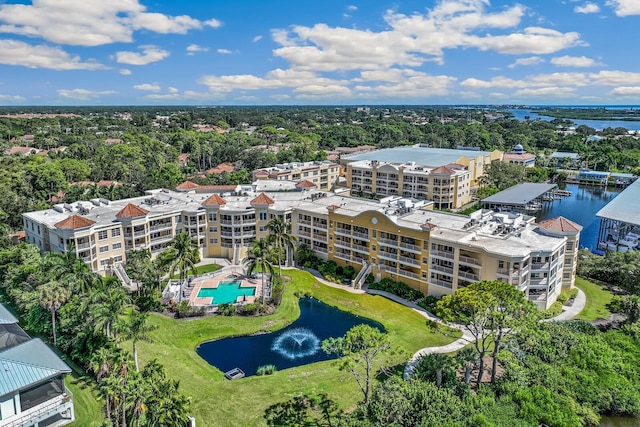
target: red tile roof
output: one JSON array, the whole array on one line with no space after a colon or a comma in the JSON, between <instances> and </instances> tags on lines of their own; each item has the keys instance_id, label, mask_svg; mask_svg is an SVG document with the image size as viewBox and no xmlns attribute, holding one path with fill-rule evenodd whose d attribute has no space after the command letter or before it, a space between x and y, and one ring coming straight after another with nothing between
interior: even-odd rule
<instances>
[{"instance_id":1,"label":"red tile roof","mask_svg":"<svg viewBox=\"0 0 640 427\"><path fill-rule=\"evenodd\" d=\"M190 181L185 181L177 186L176 189L177 190L189 190L199 188L199 185L194 183Z\"/></svg>"},{"instance_id":2,"label":"red tile roof","mask_svg":"<svg viewBox=\"0 0 640 427\"><path fill-rule=\"evenodd\" d=\"M236 185L230 184L232 185L199 185L197 189L197 192L205 192L210 191L221 192L234 191L236 190L238 186Z\"/></svg>"},{"instance_id":3,"label":"red tile roof","mask_svg":"<svg viewBox=\"0 0 640 427\"><path fill-rule=\"evenodd\" d=\"M327 206L327 209L332 210L336 210L340 208L340 206L334 204L332 205Z\"/></svg>"},{"instance_id":4,"label":"red tile roof","mask_svg":"<svg viewBox=\"0 0 640 427\"><path fill-rule=\"evenodd\" d=\"M437 226L437 225L430 222L426 222L420 226L422 227L420 228L432 230L436 228Z\"/></svg>"},{"instance_id":5,"label":"red tile roof","mask_svg":"<svg viewBox=\"0 0 640 427\"><path fill-rule=\"evenodd\" d=\"M546 220L540 222L539 225L543 228L550 230L558 231L563 232L576 232L581 231L583 227L576 223L567 219L567 218L560 216L559 217L553 218Z\"/></svg>"},{"instance_id":6,"label":"red tile roof","mask_svg":"<svg viewBox=\"0 0 640 427\"><path fill-rule=\"evenodd\" d=\"M76 214L75 214L53 225L59 229L76 229L88 227L96 223L95 221L89 219Z\"/></svg>"},{"instance_id":7,"label":"red tile roof","mask_svg":"<svg viewBox=\"0 0 640 427\"><path fill-rule=\"evenodd\" d=\"M215 167L207 170L206 171L207 174L220 174L226 172L232 172L235 170L235 166L232 165L227 163L221 163Z\"/></svg>"},{"instance_id":8,"label":"red tile roof","mask_svg":"<svg viewBox=\"0 0 640 427\"><path fill-rule=\"evenodd\" d=\"M222 197L217 194L213 194L213 195L206 199L202 204L204 206L219 206L224 205L227 203Z\"/></svg>"},{"instance_id":9,"label":"red tile roof","mask_svg":"<svg viewBox=\"0 0 640 427\"><path fill-rule=\"evenodd\" d=\"M456 172L452 169L448 167L444 166L440 166L430 171L431 174L442 174L451 175L455 173Z\"/></svg>"},{"instance_id":10,"label":"red tile roof","mask_svg":"<svg viewBox=\"0 0 640 427\"><path fill-rule=\"evenodd\" d=\"M116 214L116 218L134 218L141 217L146 215L150 212L142 208L131 203L129 203L121 210Z\"/></svg>"},{"instance_id":11,"label":"red tile roof","mask_svg":"<svg viewBox=\"0 0 640 427\"><path fill-rule=\"evenodd\" d=\"M312 188L316 187L316 184L308 180L302 180L295 184L295 187L304 189L305 188Z\"/></svg>"},{"instance_id":12,"label":"red tile roof","mask_svg":"<svg viewBox=\"0 0 640 427\"><path fill-rule=\"evenodd\" d=\"M264 170L259 170L255 172L254 171L254 175L258 176L258 175L262 176L269 175L269 172Z\"/></svg>"},{"instance_id":13,"label":"red tile roof","mask_svg":"<svg viewBox=\"0 0 640 427\"><path fill-rule=\"evenodd\" d=\"M264 193L262 193L259 195L250 202L251 206L262 205L271 205L275 203L276 202Z\"/></svg>"}]
</instances>

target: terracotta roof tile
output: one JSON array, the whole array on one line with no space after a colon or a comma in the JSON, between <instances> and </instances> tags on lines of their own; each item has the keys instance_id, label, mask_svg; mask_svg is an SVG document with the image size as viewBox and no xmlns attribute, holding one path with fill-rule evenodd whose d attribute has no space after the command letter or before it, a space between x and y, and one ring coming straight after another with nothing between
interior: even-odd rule
<instances>
[{"instance_id":1,"label":"terracotta roof tile","mask_svg":"<svg viewBox=\"0 0 640 427\"><path fill-rule=\"evenodd\" d=\"M176 189L177 190L188 190L195 189L199 187L199 185L194 183L190 181L185 181L177 186Z\"/></svg>"},{"instance_id":2,"label":"terracotta roof tile","mask_svg":"<svg viewBox=\"0 0 640 427\"><path fill-rule=\"evenodd\" d=\"M563 232L576 232L581 231L583 227L576 223L567 219L567 218L560 216L559 217L553 218L546 220L540 222L539 225L543 228L550 230L558 231Z\"/></svg>"},{"instance_id":3,"label":"terracotta roof tile","mask_svg":"<svg viewBox=\"0 0 640 427\"><path fill-rule=\"evenodd\" d=\"M340 206L334 204L332 205L327 206L327 209L332 210L336 210L340 208Z\"/></svg>"},{"instance_id":4,"label":"terracotta roof tile","mask_svg":"<svg viewBox=\"0 0 640 427\"><path fill-rule=\"evenodd\" d=\"M456 172L452 169L448 167L444 166L440 166L430 171L431 174L442 174L451 175L455 173Z\"/></svg>"},{"instance_id":5,"label":"terracotta roof tile","mask_svg":"<svg viewBox=\"0 0 640 427\"><path fill-rule=\"evenodd\" d=\"M141 217L146 215L150 212L142 208L131 203L129 203L122 209L116 214L116 218L134 218Z\"/></svg>"},{"instance_id":6,"label":"terracotta roof tile","mask_svg":"<svg viewBox=\"0 0 640 427\"><path fill-rule=\"evenodd\" d=\"M96 223L96 222L87 218L81 216L77 214L75 214L53 225L59 229L76 229L88 227Z\"/></svg>"},{"instance_id":7,"label":"terracotta roof tile","mask_svg":"<svg viewBox=\"0 0 640 427\"><path fill-rule=\"evenodd\" d=\"M302 180L295 184L296 188L312 188L316 187L316 184L308 180Z\"/></svg>"},{"instance_id":8,"label":"terracotta roof tile","mask_svg":"<svg viewBox=\"0 0 640 427\"><path fill-rule=\"evenodd\" d=\"M262 205L271 205L275 203L273 199L272 199L264 193L262 193L259 195L250 202L251 206Z\"/></svg>"},{"instance_id":9,"label":"terracotta roof tile","mask_svg":"<svg viewBox=\"0 0 640 427\"><path fill-rule=\"evenodd\" d=\"M206 199L202 204L204 206L219 206L224 205L227 203L222 197L217 194L213 194L213 195Z\"/></svg>"},{"instance_id":10,"label":"terracotta roof tile","mask_svg":"<svg viewBox=\"0 0 640 427\"><path fill-rule=\"evenodd\" d=\"M421 228L426 229L432 230L436 228L437 226L437 225L430 222L426 222L421 225Z\"/></svg>"}]
</instances>

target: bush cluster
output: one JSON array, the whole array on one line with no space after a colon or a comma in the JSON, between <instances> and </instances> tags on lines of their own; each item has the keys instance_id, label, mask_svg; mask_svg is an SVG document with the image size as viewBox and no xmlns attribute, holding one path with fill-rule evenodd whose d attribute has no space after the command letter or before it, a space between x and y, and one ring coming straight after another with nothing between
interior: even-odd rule
<instances>
[{"instance_id":1,"label":"bush cluster","mask_svg":"<svg viewBox=\"0 0 640 427\"><path fill-rule=\"evenodd\" d=\"M380 282L371 284L369 285L369 289L379 290L388 292L410 301L415 301L424 297L424 295L419 291L412 288L404 282L397 282L389 278L383 278Z\"/></svg>"},{"instance_id":2,"label":"bush cluster","mask_svg":"<svg viewBox=\"0 0 640 427\"><path fill-rule=\"evenodd\" d=\"M436 297L432 295L429 295L416 301L416 304L427 311L431 313L435 313L436 309L436 305L440 298Z\"/></svg>"},{"instance_id":3,"label":"bush cluster","mask_svg":"<svg viewBox=\"0 0 640 427\"><path fill-rule=\"evenodd\" d=\"M277 369L275 365L271 364L269 365L264 365L257 368L256 374L257 376L270 375L271 375L276 372Z\"/></svg>"}]
</instances>

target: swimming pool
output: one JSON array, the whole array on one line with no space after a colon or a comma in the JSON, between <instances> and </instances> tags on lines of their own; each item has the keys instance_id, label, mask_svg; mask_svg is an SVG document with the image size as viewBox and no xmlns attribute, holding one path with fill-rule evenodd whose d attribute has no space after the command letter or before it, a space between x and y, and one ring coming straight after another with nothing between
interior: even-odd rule
<instances>
[{"instance_id":1,"label":"swimming pool","mask_svg":"<svg viewBox=\"0 0 640 427\"><path fill-rule=\"evenodd\" d=\"M211 304L218 305L228 303L235 303L239 297L246 296L254 296L256 288L254 287L241 287L241 281L221 281L216 288L201 288L197 294L197 298L212 298Z\"/></svg>"}]
</instances>

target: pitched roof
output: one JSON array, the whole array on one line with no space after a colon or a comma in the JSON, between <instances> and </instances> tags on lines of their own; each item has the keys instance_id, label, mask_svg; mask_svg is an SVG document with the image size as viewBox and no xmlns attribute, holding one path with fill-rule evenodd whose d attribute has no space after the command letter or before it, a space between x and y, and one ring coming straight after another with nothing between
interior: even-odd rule
<instances>
[{"instance_id":1,"label":"pitched roof","mask_svg":"<svg viewBox=\"0 0 640 427\"><path fill-rule=\"evenodd\" d=\"M227 203L222 197L217 194L213 194L202 203L203 206L219 206L224 205Z\"/></svg>"},{"instance_id":2,"label":"pitched roof","mask_svg":"<svg viewBox=\"0 0 640 427\"><path fill-rule=\"evenodd\" d=\"M207 174L220 174L226 172L231 172L236 170L235 166L227 163L222 163L214 167L209 169L205 171Z\"/></svg>"},{"instance_id":3,"label":"pitched roof","mask_svg":"<svg viewBox=\"0 0 640 427\"><path fill-rule=\"evenodd\" d=\"M56 376L62 373L70 373L71 369L40 339L36 338L0 352L0 362L5 369L0 369L0 395L5 395Z\"/></svg>"},{"instance_id":4,"label":"pitched roof","mask_svg":"<svg viewBox=\"0 0 640 427\"><path fill-rule=\"evenodd\" d=\"M0 324L11 324L18 323L17 319L12 315L12 313L1 304L0 305Z\"/></svg>"},{"instance_id":5,"label":"pitched roof","mask_svg":"<svg viewBox=\"0 0 640 427\"><path fill-rule=\"evenodd\" d=\"M553 218L546 220L540 222L539 225L543 228L550 230L558 231L563 232L577 232L582 230L582 226L564 217L560 216L559 217Z\"/></svg>"},{"instance_id":6,"label":"pitched roof","mask_svg":"<svg viewBox=\"0 0 640 427\"><path fill-rule=\"evenodd\" d=\"M19 345L31 339L16 323L12 324L8 323L9 324L0 324L0 351Z\"/></svg>"},{"instance_id":7,"label":"pitched roof","mask_svg":"<svg viewBox=\"0 0 640 427\"><path fill-rule=\"evenodd\" d=\"M421 228L431 230L435 229L437 226L437 225L430 222L426 222L421 225Z\"/></svg>"},{"instance_id":8,"label":"pitched roof","mask_svg":"<svg viewBox=\"0 0 640 427\"><path fill-rule=\"evenodd\" d=\"M327 209L332 210L336 210L340 208L340 206L333 204L328 206L327 205Z\"/></svg>"},{"instance_id":9,"label":"pitched roof","mask_svg":"<svg viewBox=\"0 0 640 427\"><path fill-rule=\"evenodd\" d=\"M116 214L116 218L134 218L141 217L147 215L149 211L133 204L129 203Z\"/></svg>"},{"instance_id":10,"label":"pitched roof","mask_svg":"<svg viewBox=\"0 0 640 427\"><path fill-rule=\"evenodd\" d=\"M177 190L188 190L195 189L199 187L199 185L194 183L190 181L185 181L177 186L176 189Z\"/></svg>"},{"instance_id":11,"label":"pitched roof","mask_svg":"<svg viewBox=\"0 0 640 427\"><path fill-rule=\"evenodd\" d=\"M77 214L75 214L53 225L59 229L76 229L88 227L96 223L96 222L87 218L81 216Z\"/></svg>"},{"instance_id":12,"label":"pitched roof","mask_svg":"<svg viewBox=\"0 0 640 427\"><path fill-rule=\"evenodd\" d=\"M452 169L448 167L444 166L440 166L430 171L431 174L444 174L451 175L455 173L456 172Z\"/></svg>"},{"instance_id":13,"label":"pitched roof","mask_svg":"<svg viewBox=\"0 0 640 427\"><path fill-rule=\"evenodd\" d=\"M261 205L270 205L275 203L273 199L272 199L264 193L262 193L253 199L250 203L252 206Z\"/></svg>"},{"instance_id":14,"label":"pitched roof","mask_svg":"<svg viewBox=\"0 0 640 427\"><path fill-rule=\"evenodd\" d=\"M265 170L258 170L254 172L254 175L258 176L258 175L262 176L267 175L269 175L269 172Z\"/></svg>"},{"instance_id":15,"label":"pitched roof","mask_svg":"<svg viewBox=\"0 0 640 427\"><path fill-rule=\"evenodd\" d=\"M316 187L316 184L308 180L302 180L295 184L296 188L303 188L301 189L308 188L312 188Z\"/></svg>"}]
</instances>

